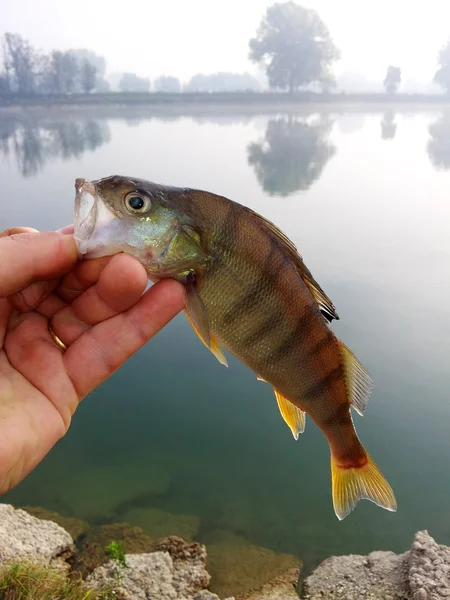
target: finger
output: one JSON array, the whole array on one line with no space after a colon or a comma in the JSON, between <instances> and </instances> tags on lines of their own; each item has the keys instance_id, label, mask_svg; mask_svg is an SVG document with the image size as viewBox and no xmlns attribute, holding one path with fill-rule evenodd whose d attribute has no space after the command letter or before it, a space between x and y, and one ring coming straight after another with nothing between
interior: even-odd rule
<instances>
[{"instance_id":1,"label":"finger","mask_svg":"<svg viewBox=\"0 0 450 600\"><path fill-rule=\"evenodd\" d=\"M89 288L77 299L71 304L67 306L53 316L51 323L52 329L61 341L68 346L72 344L86 331L91 327L129 309L136 304L144 292L148 281L145 269L136 259L124 254L118 254L111 259L101 273L97 283Z\"/></svg>"},{"instance_id":2,"label":"finger","mask_svg":"<svg viewBox=\"0 0 450 600\"><path fill-rule=\"evenodd\" d=\"M63 227L55 231L58 233L66 235L69 234L73 234L74 232L74 225L72 224Z\"/></svg>"},{"instance_id":3,"label":"finger","mask_svg":"<svg viewBox=\"0 0 450 600\"><path fill-rule=\"evenodd\" d=\"M29 285L23 290L12 295L8 299L12 307L21 312L27 312L32 311L41 306L45 300L58 286L60 282L60 278L56 278L45 281L37 281Z\"/></svg>"},{"instance_id":4,"label":"finger","mask_svg":"<svg viewBox=\"0 0 450 600\"><path fill-rule=\"evenodd\" d=\"M25 233L15 234L0 238L0 255L2 259L0 263L0 297L9 296L22 290L35 281L52 279L61 276L70 270L77 262L77 249L72 236L59 234L54 232L36 233Z\"/></svg>"},{"instance_id":5,"label":"finger","mask_svg":"<svg viewBox=\"0 0 450 600\"><path fill-rule=\"evenodd\" d=\"M64 276L56 291L61 298L67 302L72 302L90 287L96 284L103 270L113 257L110 256L79 262L71 272Z\"/></svg>"},{"instance_id":6,"label":"finger","mask_svg":"<svg viewBox=\"0 0 450 600\"><path fill-rule=\"evenodd\" d=\"M7 354L9 363L43 394L51 400L63 419L65 431L70 423L70 419L78 404L78 396L67 374L63 360L63 354L53 340L48 330L48 320L42 316L35 313L18 314L11 317L5 341L5 350Z\"/></svg>"},{"instance_id":7,"label":"finger","mask_svg":"<svg viewBox=\"0 0 450 600\"><path fill-rule=\"evenodd\" d=\"M163 280L155 285L146 292L136 305L129 310L101 323L89 330L72 345L63 356L68 372L80 399L85 396L115 371L134 353L159 331L184 307L185 295L184 287L179 283L173 280Z\"/></svg>"},{"instance_id":8,"label":"finger","mask_svg":"<svg viewBox=\"0 0 450 600\"><path fill-rule=\"evenodd\" d=\"M8 229L7 229L0 233L0 238L5 237L16 234L27 233L38 233L38 230L33 228L23 227L13 227Z\"/></svg>"}]
</instances>

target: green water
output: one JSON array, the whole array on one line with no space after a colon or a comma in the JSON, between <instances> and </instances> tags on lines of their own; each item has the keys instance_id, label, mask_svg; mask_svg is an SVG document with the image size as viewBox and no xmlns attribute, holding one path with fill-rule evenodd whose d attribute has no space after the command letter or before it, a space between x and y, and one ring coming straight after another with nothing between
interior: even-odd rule
<instances>
[{"instance_id":1,"label":"green water","mask_svg":"<svg viewBox=\"0 0 450 600\"><path fill-rule=\"evenodd\" d=\"M416 530L426 528L442 543L450 543L450 397L450 118L432 108L418 112L366 112L257 115L230 113L178 117L174 115L112 114L110 118L63 112L23 117L0 115L1 228L21 224L42 229L56 228L72 221L73 183L76 177L97 178L116 173L146 178L163 183L208 189L248 205L279 225L294 240L310 269L335 303L341 319L333 328L353 350L373 375L375 387L365 418L354 417L359 434L396 491L399 511L393 515L365 501L342 523L335 518L331 503L328 447L323 436L310 421L297 443L279 415L271 389L234 358L226 370L199 342L182 315L178 317L107 382L81 404L68 433L41 465L3 500L18 504L39 505L98 523L126 520L150 507L186 517L180 520L199 541L211 539L218 530L230 531L260 546L301 556L308 568L331 553L364 553L376 549L405 550Z\"/></svg>"}]
</instances>

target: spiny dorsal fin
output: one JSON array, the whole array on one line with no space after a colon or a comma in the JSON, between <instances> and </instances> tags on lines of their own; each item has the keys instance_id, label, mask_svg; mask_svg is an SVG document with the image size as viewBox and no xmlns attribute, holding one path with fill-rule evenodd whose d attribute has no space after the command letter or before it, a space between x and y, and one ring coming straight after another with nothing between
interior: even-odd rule
<instances>
[{"instance_id":1,"label":"spiny dorsal fin","mask_svg":"<svg viewBox=\"0 0 450 600\"><path fill-rule=\"evenodd\" d=\"M273 387L280 412L284 420L291 430L294 437L297 441L299 433L303 433L305 428L305 412L303 411L291 402Z\"/></svg>"},{"instance_id":2,"label":"spiny dorsal fin","mask_svg":"<svg viewBox=\"0 0 450 600\"><path fill-rule=\"evenodd\" d=\"M368 373L345 344L339 340L340 347L345 367L345 377L349 392L349 397L350 403L361 416L367 406L373 385L371 377Z\"/></svg>"},{"instance_id":3,"label":"spiny dorsal fin","mask_svg":"<svg viewBox=\"0 0 450 600\"><path fill-rule=\"evenodd\" d=\"M261 227L268 233L274 236L293 262L296 267L301 278L308 288L324 317L330 322L334 319L338 320L339 317L332 302L320 286L315 280L311 273L304 263L302 258L293 242L273 223L247 207L244 208L255 217L256 217Z\"/></svg>"}]
</instances>

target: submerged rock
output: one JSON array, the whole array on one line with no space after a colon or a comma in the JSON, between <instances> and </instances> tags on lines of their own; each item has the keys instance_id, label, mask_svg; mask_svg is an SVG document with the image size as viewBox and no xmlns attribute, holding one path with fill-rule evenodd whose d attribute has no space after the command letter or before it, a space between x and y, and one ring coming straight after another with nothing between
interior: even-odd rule
<instances>
[{"instance_id":1,"label":"submerged rock","mask_svg":"<svg viewBox=\"0 0 450 600\"><path fill-rule=\"evenodd\" d=\"M164 494L168 489L170 477L168 472L154 464L137 465L93 466L71 476L68 480L61 483L59 487L63 501L70 506L74 514L88 520L107 517L111 515L121 506L132 502L137 498Z\"/></svg>"},{"instance_id":2,"label":"submerged rock","mask_svg":"<svg viewBox=\"0 0 450 600\"><path fill-rule=\"evenodd\" d=\"M20 509L15 509L9 504L0 504L0 563L8 563L23 559L42 564L49 564L57 559L64 553L70 552L73 546L73 540L69 533L53 521L39 519Z\"/></svg>"},{"instance_id":3,"label":"submerged rock","mask_svg":"<svg viewBox=\"0 0 450 600\"><path fill-rule=\"evenodd\" d=\"M145 508L134 508L127 512L123 516L123 520L129 523L142 528L143 530L154 538L158 538L173 535L179 536L186 540L193 540L199 528L200 520L198 516L171 513L158 508L150 507Z\"/></svg>"},{"instance_id":4,"label":"submerged rock","mask_svg":"<svg viewBox=\"0 0 450 600\"><path fill-rule=\"evenodd\" d=\"M225 596L233 594L239 597L253 590L260 590L261 586L292 569L296 570L298 579L298 571L301 565L300 559L292 555L286 554L277 554L271 550L253 545L245 539L229 532L217 531L212 534L205 540L208 554L208 569L211 574L211 590L221 596ZM253 595L251 600L258 597Z\"/></svg>"},{"instance_id":5,"label":"submerged rock","mask_svg":"<svg viewBox=\"0 0 450 600\"><path fill-rule=\"evenodd\" d=\"M258 589L243 595L238 595L237 600L300 600L296 590L301 569L293 568L276 577Z\"/></svg>"},{"instance_id":6,"label":"submerged rock","mask_svg":"<svg viewBox=\"0 0 450 600\"><path fill-rule=\"evenodd\" d=\"M22 506L21 509L24 510L31 515L39 519L53 521L65 529L71 536L75 540L81 535L87 532L89 525L86 521L71 517L66 517L57 512L46 509L42 507L28 506Z\"/></svg>"}]
</instances>

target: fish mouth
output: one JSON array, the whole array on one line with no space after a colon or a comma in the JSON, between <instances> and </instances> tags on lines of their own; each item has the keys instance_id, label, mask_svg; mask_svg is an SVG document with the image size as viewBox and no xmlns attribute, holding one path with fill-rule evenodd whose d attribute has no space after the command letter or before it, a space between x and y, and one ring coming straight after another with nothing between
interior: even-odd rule
<instances>
[{"instance_id":1,"label":"fish mouth","mask_svg":"<svg viewBox=\"0 0 450 600\"><path fill-rule=\"evenodd\" d=\"M99 194L94 182L79 178L75 182L76 195L75 200L74 223L74 239L78 250L79 258L93 258L115 254L121 251L116 245L113 246L108 238L111 231L111 225L115 220L115 216L108 208Z\"/></svg>"}]
</instances>

